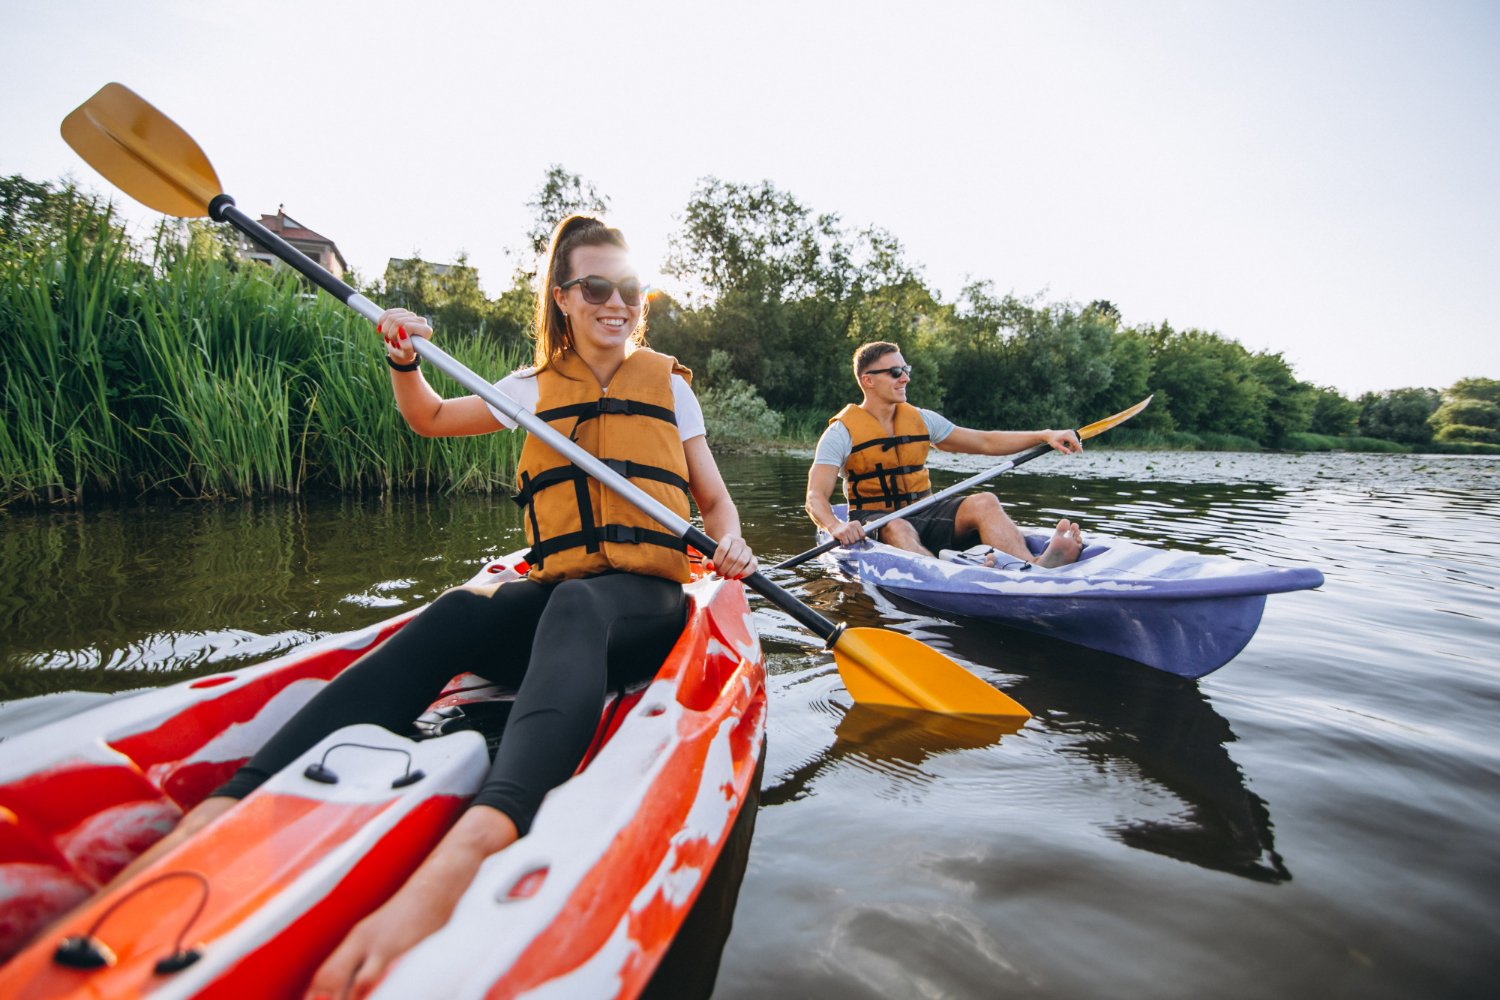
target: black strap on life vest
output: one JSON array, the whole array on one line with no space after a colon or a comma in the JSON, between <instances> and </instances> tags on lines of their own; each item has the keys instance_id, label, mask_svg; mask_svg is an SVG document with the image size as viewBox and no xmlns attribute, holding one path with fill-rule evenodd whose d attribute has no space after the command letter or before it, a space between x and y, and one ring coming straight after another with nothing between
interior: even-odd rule
<instances>
[{"instance_id":1,"label":"black strap on life vest","mask_svg":"<svg viewBox=\"0 0 1500 1000\"><path fill-rule=\"evenodd\" d=\"M915 492L896 492L898 477L920 471L924 466L900 466L887 469L878 462L872 472L848 475L846 481L851 508L858 510L868 505L878 505L883 508L899 509L932 493L931 489ZM880 490L879 494L860 497L857 483L869 480L876 480Z\"/></svg>"},{"instance_id":2,"label":"black strap on life vest","mask_svg":"<svg viewBox=\"0 0 1500 1000\"><path fill-rule=\"evenodd\" d=\"M930 441L930 434L920 435L903 435L891 437L873 439L862 443L852 448L850 453L872 447L879 446L884 450L889 450L898 446L913 443Z\"/></svg>"},{"instance_id":3,"label":"black strap on life vest","mask_svg":"<svg viewBox=\"0 0 1500 1000\"><path fill-rule=\"evenodd\" d=\"M571 481L587 480L588 474L572 464L548 470L533 478L524 474L521 489L511 498L521 507L529 506L535 494L548 487ZM626 478L647 479L676 487L686 494L690 491L688 482L672 471L627 460L607 459L604 463L618 474Z\"/></svg>"},{"instance_id":4,"label":"black strap on life vest","mask_svg":"<svg viewBox=\"0 0 1500 1000\"><path fill-rule=\"evenodd\" d=\"M857 510L869 505L874 505L878 504L883 507L901 508L930 495L933 491L928 489L923 491L915 492L883 494L869 497L856 497L850 501L850 506Z\"/></svg>"},{"instance_id":5,"label":"black strap on life vest","mask_svg":"<svg viewBox=\"0 0 1500 1000\"><path fill-rule=\"evenodd\" d=\"M585 524L592 530L567 533L543 540L532 546L526 557L527 562L534 566L542 567L547 556L575 547L590 546L589 534L595 535L596 539L587 551L593 552L598 551L598 542L633 544L652 544L686 553L687 541L671 534L635 526L609 524L595 528L590 520Z\"/></svg>"},{"instance_id":6,"label":"black strap on life vest","mask_svg":"<svg viewBox=\"0 0 1500 1000\"><path fill-rule=\"evenodd\" d=\"M575 417L576 421L569 437L576 438L577 430L582 423L608 413L644 416L664 421L677 426L675 412L669 408L634 400L608 397L601 397L595 401L552 408L536 412L536 416L545 421Z\"/></svg>"}]
</instances>

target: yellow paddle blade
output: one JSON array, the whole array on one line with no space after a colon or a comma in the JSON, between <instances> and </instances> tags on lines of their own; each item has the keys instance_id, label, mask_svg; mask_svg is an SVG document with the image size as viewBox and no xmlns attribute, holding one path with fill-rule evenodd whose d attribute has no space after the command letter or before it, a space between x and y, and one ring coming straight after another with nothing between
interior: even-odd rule
<instances>
[{"instance_id":1,"label":"yellow paddle blade","mask_svg":"<svg viewBox=\"0 0 1500 1000\"><path fill-rule=\"evenodd\" d=\"M1077 432L1080 439L1088 439L1114 427L1134 416L1146 408L1153 398L1154 394L1126 410L1081 428Z\"/></svg>"},{"instance_id":2,"label":"yellow paddle blade","mask_svg":"<svg viewBox=\"0 0 1500 1000\"><path fill-rule=\"evenodd\" d=\"M209 202L222 192L216 173L205 154L185 131L134 92L117 83L109 83L66 117L61 126L62 137L79 155L110 182L147 207L174 217L206 217Z\"/></svg>"},{"instance_id":3,"label":"yellow paddle blade","mask_svg":"<svg viewBox=\"0 0 1500 1000\"><path fill-rule=\"evenodd\" d=\"M861 703L923 709L930 712L1025 719L1031 716L1020 704L961 667L958 663L907 635L876 628L853 628L843 631L833 651L842 680L854 701Z\"/></svg>"}]
</instances>

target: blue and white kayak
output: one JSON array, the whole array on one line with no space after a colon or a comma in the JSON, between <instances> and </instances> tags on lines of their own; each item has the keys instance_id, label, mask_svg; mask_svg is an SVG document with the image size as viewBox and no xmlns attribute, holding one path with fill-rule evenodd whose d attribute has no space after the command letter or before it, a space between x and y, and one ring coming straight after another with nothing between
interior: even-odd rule
<instances>
[{"instance_id":1,"label":"blue and white kayak","mask_svg":"<svg viewBox=\"0 0 1500 1000\"><path fill-rule=\"evenodd\" d=\"M821 558L861 582L939 612L989 620L1121 656L1185 678L1198 678L1227 663L1243 649L1259 626L1267 595L1316 588L1324 583L1323 573L1313 567L1270 567L1228 558L1154 548L1107 536L1085 537L1085 549L1076 564L1048 570L1002 556L998 566L985 567L978 552L943 552L940 558L923 556L867 539L854 547L833 549ZM1035 555L1044 550L1051 534L1026 534L1027 544ZM845 504L833 507L840 519L847 517ZM831 537L820 530L819 543Z\"/></svg>"}]
</instances>

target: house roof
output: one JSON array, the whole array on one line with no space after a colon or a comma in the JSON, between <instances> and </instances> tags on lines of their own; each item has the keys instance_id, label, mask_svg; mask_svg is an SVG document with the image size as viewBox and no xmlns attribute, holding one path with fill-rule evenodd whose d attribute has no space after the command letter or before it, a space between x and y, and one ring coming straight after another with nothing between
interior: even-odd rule
<instances>
[{"instance_id":1,"label":"house roof","mask_svg":"<svg viewBox=\"0 0 1500 1000\"><path fill-rule=\"evenodd\" d=\"M276 215L261 214L260 223L287 241L316 242L326 244L337 257L341 268L347 270L348 266L334 241L306 227L286 214L283 208L279 208Z\"/></svg>"}]
</instances>

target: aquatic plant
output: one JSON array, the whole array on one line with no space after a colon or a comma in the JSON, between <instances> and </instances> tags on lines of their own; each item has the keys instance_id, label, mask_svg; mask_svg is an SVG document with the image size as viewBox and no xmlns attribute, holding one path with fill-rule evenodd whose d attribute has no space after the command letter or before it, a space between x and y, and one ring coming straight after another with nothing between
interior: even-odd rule
<instances>
[{"instance_id":1,"label":"aquatic plant","mask_svg":"<svg viewBox=\"0 0 1500 1000\"><path fill-rule=\"evenodd\" d=\"M136 245L113 223L111 208L68 192L55 238L4 242L0 256L0 324L11 345L10 363L0 370L0 502L75 499L94 493L125 494L164 490L189 497L295 493L311 487L492 490L508 488L521 443L520 435L500 434L458 439L423 439L410 432L396 411L379 345L367 324L325 296L315 295L292 274L193 250L202 241L182 240L165 222L149 245ZM475 337L456 337L444 340L448 351L477 371L504 374L520 362L520 350Z\"/></svg>"}]
</instances>

